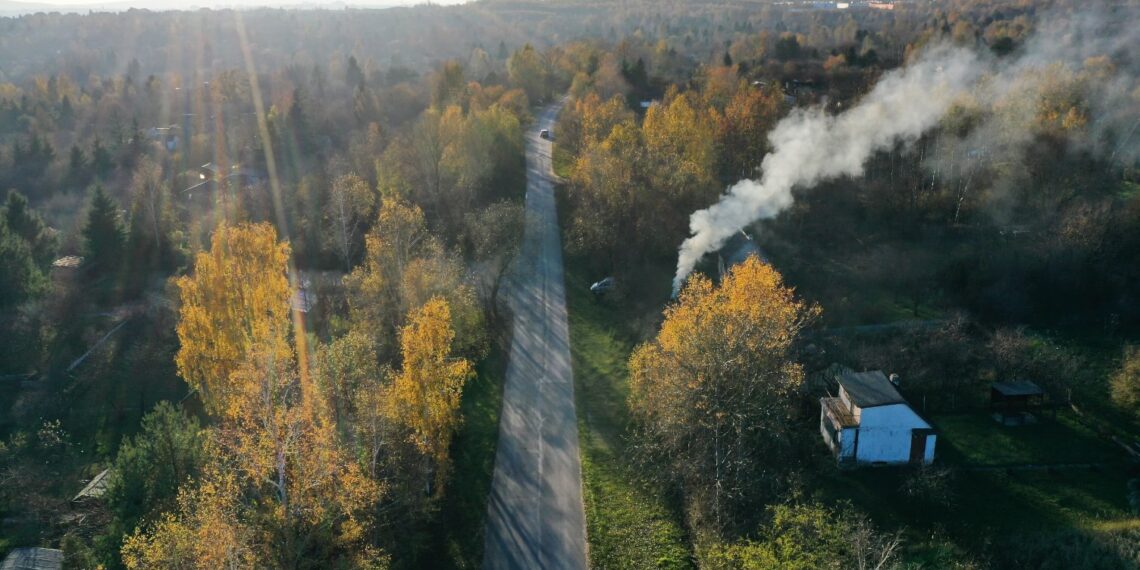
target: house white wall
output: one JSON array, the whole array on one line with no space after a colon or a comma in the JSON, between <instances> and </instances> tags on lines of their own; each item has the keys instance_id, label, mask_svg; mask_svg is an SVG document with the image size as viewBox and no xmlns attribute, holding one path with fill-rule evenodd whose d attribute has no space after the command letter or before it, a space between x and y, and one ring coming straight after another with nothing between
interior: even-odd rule
<instances>
[{"instance_id":1,"label":"house white wall","mask_svg":"<svg viewBox=\"0 0 1140 570\"><path fill-rule=\"evenodd\" d=\"M923 420L905 403L863 409L859 430L859 438L856 461L860 463L884 462L889 463L909 463L912 440L912 430L917 429L930 429L929 425ZM928 435L924 457L925 463L933 460L935 439L933 435Z\"/></svg>"}]
</instances>

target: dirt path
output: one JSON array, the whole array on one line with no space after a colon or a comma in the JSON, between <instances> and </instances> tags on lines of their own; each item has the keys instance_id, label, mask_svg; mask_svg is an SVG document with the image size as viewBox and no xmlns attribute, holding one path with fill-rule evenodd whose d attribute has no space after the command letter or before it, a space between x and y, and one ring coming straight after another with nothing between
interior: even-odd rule
<instances>
[{"instance_id":1,"label":"dirt path","mask_svg":"<svg viewBox=\"0 0 1140 570\"><path fill-rule=\"evenodd\" d=\"M503 401L496 458L487 516L484 567L492 569L522 569L587 568L585 519L582 498L581 471L570 356L561 244L553 192L550 142L539 137L539 130L551 128L561 104L546 106L527 135L527 221L522 256L510 293L514 328Z\"/></svg>"}]
</instances>

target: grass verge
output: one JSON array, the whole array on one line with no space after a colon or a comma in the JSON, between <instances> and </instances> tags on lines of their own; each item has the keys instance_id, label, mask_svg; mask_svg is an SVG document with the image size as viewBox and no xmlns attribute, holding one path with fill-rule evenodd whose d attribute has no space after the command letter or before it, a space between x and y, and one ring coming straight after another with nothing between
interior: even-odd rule
<instances>
[{"instance_id":1,"label":"grass verge","mask_svg":"<svg viewBox=\"0 0 1140 570\"><path fill-rule=\"evenodd\" d=\"M555 174L563 179L568 179L572 170L574 159L573 155L563 146L554 142L552 154L552 167Z\"/></svg>"},{"instance_id":2,"label":"grass verge","mask_svg":"<svg viewBox=\"0 0 1140 570\"><path fill-rule=\"evenodd\" d=\"M590 562L594 568L691 568L691 555L680 512L659 487L655 487L639 474L639 467L629 459L626 436L629 422L627 360L633 345L620 309L592 299L585 274L572 263L567 268L566 283L572 358L574 374Z\"/></svg>"},{"instance_id":3,"label":"grass verge","mask_svg":"<svg viewBox=\"0 0 1140 570\"><path fill-rule=\"evenodd\" d=\"M486 505L492 479L498 434L503 384L506 373L508 338L499 339L491 353L477 368L477 377L471 381L464 391L461 406L464 422L453 443L453 469L431 545L425 553L425 558L438 560L434 567L469 569L481 568L484 549L484 533Z\"/></svg>"}]
</instances>

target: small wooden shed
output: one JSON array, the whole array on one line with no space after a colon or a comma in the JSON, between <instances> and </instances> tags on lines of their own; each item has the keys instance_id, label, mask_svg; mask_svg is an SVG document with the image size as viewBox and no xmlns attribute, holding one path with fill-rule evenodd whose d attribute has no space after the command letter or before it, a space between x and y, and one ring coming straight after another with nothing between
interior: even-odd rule
<instances>
[{"instance_id":1,"label":"small wooden shed","mask_svg":"<svg viewBox=\"0 0 1140 570\"><path fill-rule=\"evenodd\" d=\"M1037 422L1031 411L1039 408L1045 403L1045 393L1036 383L1026 380L1014 380L994 383L991 387L991 406L995 420L1004 425L1023 425Z\"/></svg>"},{"instance_id":2,"label":"small wooden shed","mask_svg":"<svg viewBox=\"0 0 1140 570\"><path fill-rule=\"evenodd\" d=\"M61 570L63 562L63 553L60 549L34 548L17 548L10 551L0 564L0 570Z\"/></svg>"}]
</instances>

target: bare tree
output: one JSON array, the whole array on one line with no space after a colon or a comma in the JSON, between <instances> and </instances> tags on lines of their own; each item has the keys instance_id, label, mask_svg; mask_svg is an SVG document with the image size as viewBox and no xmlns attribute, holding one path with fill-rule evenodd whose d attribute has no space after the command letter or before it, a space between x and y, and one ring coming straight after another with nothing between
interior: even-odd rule
<instances>
[{"instance_id":1,"label":"bare tree","mask_svg":"<svg viewBox=\"0 0 1140 570\"><path fill-rule=\"evenodd\" d=\"M364 180L355 174L348 174L337 177L333 183L326 208L329 236L338 254L344 262L346 270L351 270L353 260L359 246L360 237L364 232L368 215L375 206L375 195Z\"/></svg>"}]
</instances>

